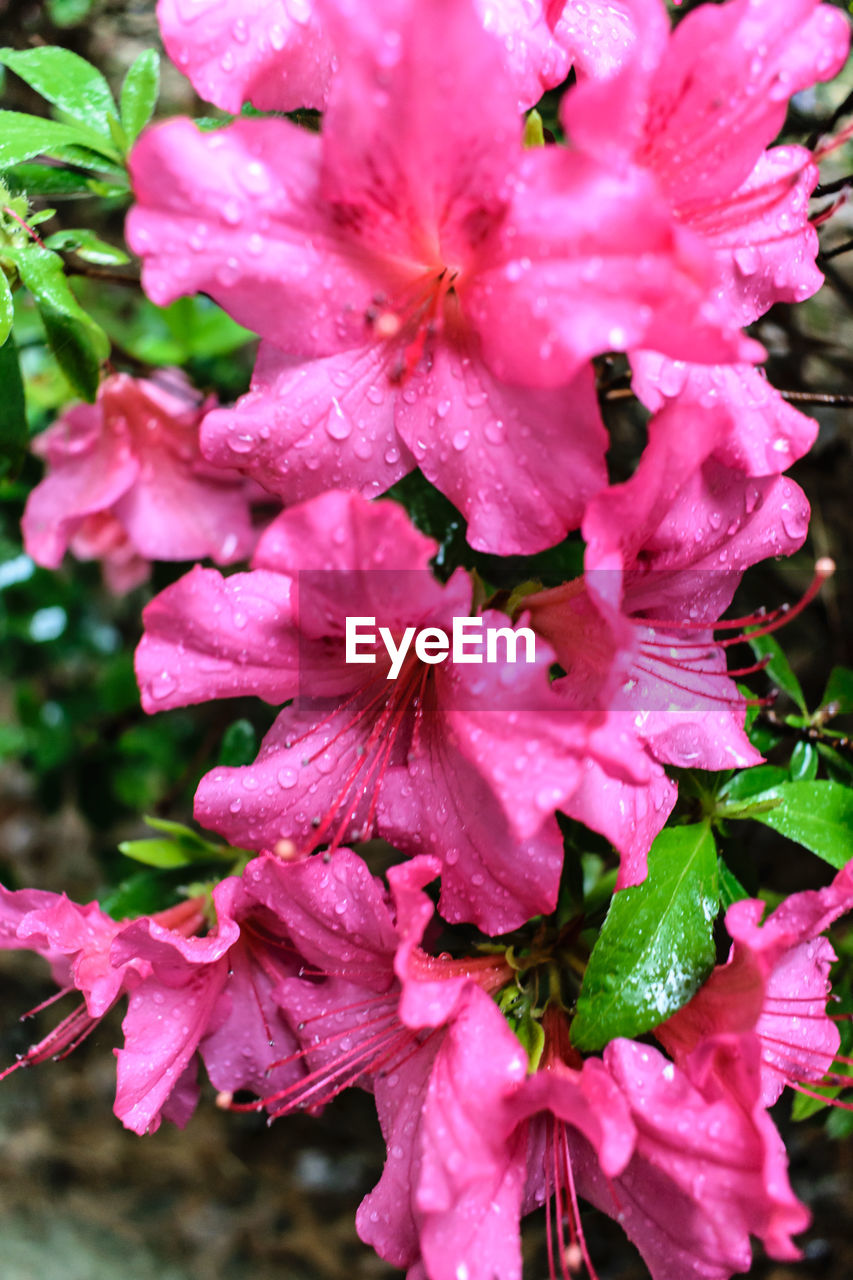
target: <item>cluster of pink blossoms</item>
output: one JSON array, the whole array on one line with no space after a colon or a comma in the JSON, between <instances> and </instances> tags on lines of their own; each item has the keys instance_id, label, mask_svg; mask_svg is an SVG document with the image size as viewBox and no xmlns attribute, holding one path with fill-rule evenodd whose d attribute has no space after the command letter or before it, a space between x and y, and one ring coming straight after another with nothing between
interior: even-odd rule
<instances>
[{"instance_id":1,"label":"cluster of pink blossoms","mask_svg":"<svg viewBox=\"0 0 853 1280\"><path fill-rule=\"evenodd\" d=\"M789 1187L785 1151L767 1110L786 1086L810 1090L833 1066L840 1034L826 1010L832 949L818 934L853 905L853 865L822 890L794 895L762 922L763 903L744 899L726 913L731 955L647 1043L618 1038L586 1058L571 1043L573 942L581 926L556 916L564 854L558 812L604 835L620 855L617 890L645 881L648 852L678 798L668 768L737 769L761 760L744 731L747 705L726 655L741 633L717 629L747 566L803 545L809 504L784 470L811 446L816 425L789 406L762 375L763 349L742 331L777 302L805 300L821 283L807 201L818 179L811 151L773 143L793 93L836 74L848 52L848 21L819 0L735 0L701 6L672 29L663 0L223 0L215 5L159 0L166 49L204 97L229 112L248 102L263 112L206 132L179 118L146 130L130 157L136 199L127 231L153 302L203 291L262 339L250 391L231 407L203 403L174 372L150 383L110 377L95 407L70 410L43 438L49 473L30 499L23 528L29 553L54 567L66 549L102 560L116 590L137 584L151 559L246 561L234 574L197 566L147 605L136 667L146 711L250 694L281 708L252 765L210 770L196 792L196 818L250 856L209 894L151 916L123 923L44 891L0 892L0 946L36 949L84 1003L21 1060L34 1063L76 1045L120 997L128 997L115 1113L137 1133L188 1119L198 1099L198 1059L226 1101L243 1090L272 1115L319 1107L349 1085L372 1091L389 1151L384 1173L358 1213L360 1236L416 1280L519 1280L521 1216L545 1203L556 1270L593 1269L579 1217L579 1197L620 1221L657 1280L721 1280L750 1267L752 1235L776 1258L794 1258L808 1215ZM470 546L500 556L537 553L579 529L586 548L581 578L515 593L509 618L461 568L441 583L430 568L438 549L393 501L376 499L415 467L464 514ZM594 358L624 352L636 394L650 412L647 443L631 478L609 485ZM402 639L473 616L501 659L486 665L438 661ZM575 70L559 110L566 143L525 148L521 113ZM365 617L392 639L399 661L376 640L362 663L347 658L347 623ZM381 882L351 845L377 837L408 857ZM250 510L262 498L285 507L258 534ZM323 110L319 133L283 117L298 107ZM530 926L525 948L493 941ZM532 631L535 660L510 661ZM519 1039L518 1001L537 1033Z\"/></svg>"}]
</instances>

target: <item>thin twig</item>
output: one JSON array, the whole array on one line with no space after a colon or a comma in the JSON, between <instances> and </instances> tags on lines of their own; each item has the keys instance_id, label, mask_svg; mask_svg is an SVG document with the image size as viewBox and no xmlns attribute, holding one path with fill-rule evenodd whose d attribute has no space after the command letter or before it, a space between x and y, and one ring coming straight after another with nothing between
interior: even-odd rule
<instances>
[{"instance_id":1,"label":"thin twig","mask_svg":"<svg viewBox=\"0 0 853 1280\"><path fill-rule=\"evenodd\" d=\"M837 393L823 393L792 390L778 392L786 402L844 407L853 406L853 394ZM604 399L610 402L636 398L636 393L629 387L604 388L602 394Z\"/></svg>"},{"instance_id":2,"label":"thin twig","mask_svg":"<svg viewBox=\"0 0 853 1280\"><path fill-rule=\"evenodd\" d=\"M809 149L814 149L822 137L835 126L841 117L853 108L853 90L845 98L827 121L823 123L811 136L806 144Z\"/></svg>"},{"instance_id":3,"label":"thin twig","mask_svg":"<svg viewBox=\"0 0 853 1280\"><path fill-rule=\"evenodd\" d=\"M142 279L138 271L123 272L105 267L100 267L80 262L71 262L66 260L65 265L66 274L81 277L139 287Z\"/></svg>"},{"instance_id":4,"label":"thin twig","mask_svg":"<svg viewBox=\"0 0 853 1280\"><path fill-rule=\"evenodd\" d=\"M853 249L853 239L851 239L841 245L828 250L822 250L817 260L825 262Z\"/></svg>"},{"instance_id":5,"label":"thin twig","mask_svg":"<svg viewBox=\"0 0 853 1280\"><path fill-rule=\"evenodd\" d=\"M818 198L833 194L853 184L853 174L848 174L847 176L824 184L819 184L812 193L813 198Z\"/></svg>"}]
</instances>

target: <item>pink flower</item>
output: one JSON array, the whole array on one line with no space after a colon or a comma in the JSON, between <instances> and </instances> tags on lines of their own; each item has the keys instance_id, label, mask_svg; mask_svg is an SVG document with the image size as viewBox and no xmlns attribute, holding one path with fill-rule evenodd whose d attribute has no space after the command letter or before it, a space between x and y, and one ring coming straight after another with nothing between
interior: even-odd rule
<instances>
[{"instance_id":1,"label":"pink flower","mask_svg":"<svg viewBox=\"0 0 853 1280\"><path fill-rule=\"evenodd\" d=\"M189 78L200 96L235 114L247 100L261 110L291 111L300 108L324 108L337 61L332 40L323 19L324 4L315 0L232 0L190 10L178 0L158 0L158 15L162 36L170 57ZM555 40L544 18L541 0L502 0L499 5L477 0L477 11L483 24L501 43L502 59L518 96L520 110L535 104L544 91L564 81L570 60L561 45L567 40ZM580 33L583 59L608 65L614 55L606 38L603 52L597 53L586 20ZM351 21L362 25L368 14L353 10ZM345 62L348 42L337 42ZM615 20L620 36L623 23ZM565 35L565 23L557 34Z\"/></svg>"},{"instance_id":2,"label":"pink flower","mask_svg":"<svg viewBox=\"0 0 853 1280\"><path fill-rule=\"evenodd\" d=\"M128 590L146 578L150 559L178 560L211 557L223 564L245 557L254 543L247 483L235 473L211 468L199 455L198 426L211 401L202 402L180 373L170 373L172 389L122 374L110 376L101 384L96 405L75 405L35 441L34 449L46 459L48 473L29 497L22 523L26 551L43 567L57 568L68 546L81 559L102 558L108 583L116 591Z\"/></svg>"},{"instance_id":3,"label":"pink flower","mask_svg":"<svg viewBox=\"0 0 853 1280\"><path fill-rule=\"evenodd\" d=\"M64 896L37 890L7 891L0 886L0 948L31 950L47 959L60 991L54 1000L77 989L83 996L83 1003L68 1015L43 1040L29 1049L10 1070L68 1054L94 1030L115 1002L145 976L149 967L134 957L117 966L110 962L110 946L124 925L103 913L95 902L79 906ZM191 900L161 913L158 918L165 933L177 930L193 931L202 921L197 902Z\"/></svg>"},{"instance_id":4,"label":"pink flower","mask_svg":"<svg viewBox=\"0 0 853 1280\"><path fill-rule=\"evenodd\" d=\"M673 400L685 409L696 408L701 411L719 405L731 413L733 429L718 450L718 455L726 464L751 476L764 476L783 471L811 448L817 435L818 423L786 402L767 379L762 369L749 365L700 365L671 360L656 353L643 352L632 354L632 388L643 403L656 414Z\"/></svg>"},{"instance_id":5,"label":"pink flower","mask_svg":"<svg viewBox=\"0 0 853 1280\"><path fill-rule=\"evenodd\" d=\"M637 0L545 0L543 7L547 24L552 28L555 42L566 50L579 77L590 76L597 79L610 78L632 54L638 35Z\"/></svg>"},{"instance_id":6,"label":"pink flower","mask_svg":"<svg viewBox=\"0 0 853 1280\"><path fill-rule=\"evenodd\" d=\"M636 1134L633 1156L618 1176L608 1181L603 1163L586 1142L576 1143L571 1156L578 1194L618 1221L642 1253L654 1280L722 1280L751 1267L750 1234L760 1238L771 1258L796 1259L801 1255L790 1237L809 1226L810 1216L789 1187L785 1149L780 1137L757 1098L756 1063L735 1056L728 1065L729 1074L751 1080L751 1106L744 1106L728 1097L705 1093L657 1051L632 1041L616 1040L604 1049L603 1064L627 1102Z\"/></svg>"},{"instance_id":7,"label":"pink flower","mask_svg":"<svg viewBox=\"0 0 853 1280\"><path fill-rule=\"evenodd\" d=\"M335 486L378 495L416 465L464 512L472 545L503 554L539 550L579 524L585 502L606 482L605 443L588 358L604 349L654 347L679 358L746 359L754 347L719 324L704 286L708 251L696 236L678 229L654 176L635 165L621 177L589 156L555 147L523 151L514 94L501 64L500 47L465 0L436 0L426 24L413 0L378 0L355 21L347 4L328 1L327 28L346 43L347 57L335 79L321 138L282 120L241 120L222 130L201 134L187 121L174 121L146 133L131 159L137 205L130 215L127 237L143 258L145 290L159 303L202 289L264 337L253 386L235 408L209 414L203 430L204 453L219 466L239 466L289 503Z\"/></svg>"},{"instance_id":8,"label":"pink flower","mask_svg":"<svg viewBox=\"0 0 853 1280\"><path fill-rule=\"evenodd\" d=\"M582 529L587 542L584 578L524 599L533 627L550 642L567 674L556 686L574 707L612 711L658 763L685 768L719 769L748 766L761 760L744 733L746 702L731 677L761 668L736 666L727 674L727 648L743 640L743 628L762 619L744 619L733 633L729 623L718 638L714 634L720 614L728 607L745 568L770 554L789 554L801 545L807 529L808 504L796 484L778 476L750 479L726 465L730 441L738 428L725 409L692 409L674 403L650 422L648 445L634 474L628 482L606 489L589 504ZM619 887L640 882L645 877L645 854L675 802L676 785L658 773L650 785L610 780L598 761L567 805L567 811L606 835L623 854Z\"/></svg>"},{"instance_id":9,"label":"pink flower","mask_svg":"<svg viewBox=\"0 0 853 1280\"><path fill-rule=\"evenodd\" d=\"M663 4L656 0L628 0L639 35L620 71L605 82L587 82L565 98L564 121L575 145L622 168L637 165L653 176L679 224L702 237L714 258L720 304L736 324L748 326L778 301L801 301L817 291L823 279L814 262L819 240L808 218L808 198L819 177L811 152L799 146L782 146L766 150L784 122L789 97L814 82L831 78L842 67L849 44L849 23L838 10L815 0L733 0L723 5L704 5L686 17L671 36ZM684 390L690 404L726 401L741 415L742 463L753 475L782 470L809 448L816 429L810 420L790 409L750 366L673 365L670 359L633 347L634 387L651 410Z\"/></svg>"},{"instance_id":10,"label":"pink flower","mask_svg":"<svg viewBox=\"0 0 853 1280\"><path fill-rule=\"evenodd\" d=\"M186 1123L198 1102L197 1065L199 1053L215 1088L228 1094L244 1088L262 1094L291 1082L303 1074L301 1066L288 1060L296 1041L287 1019L283 1017L275 994L281 982L298 971L303 960L281 920L251 897L245 880L230 876L213 889L216 926L204 936L185 936L147 917L131 922L116 935L111 952L113 965L143 964L149 976L132 989L123 1026L126 1047L117 1051L117 1089L115 1111L125 1126L139 1133L155 1131L163 1114L180 1126ZM248 879L255 873L250 863Z\"/></svg>"},{"instance_id":11,"label":"pink flower","mask_svg":"<svg viewBox=\"0 0 853 1280\"><path fill-rule=\"evenodd\" d=\"M323 108L334 66L334 57L315 0L216 0L188 5L181 0L158 0L157 15L168 55L189 78L201 98L236 114L247 101L262 110L292 111L298 108Z\"/></svg>"},{"instance_id":12,"label":"pink flower","mask_svg":"<svg viewBox=\"0 0 853 1280\"><path fill-rule=\"evenodd\" d=\"M808 1085L824 1078L835 1059L841 1039L835 1022L826 1012L830 968L836 957L829 940L819 936L837 917L853 909L853 863L849 863L826 889L793 894L762 922L765 904L758 900L743 900L731 905L726 915L726 927L733 940L727 963L716 968L691 1001L656 1030L657 1038L690 1075L706 1047L721 1038L756 1038L760 1047L761 1096L766 1107L776 1101L786 1085L811 1095Z\"/></svg>"},{"instance_id":13,"label":"pink flower","mask_svg":"<svg viewBox=\"0 0 853 1280\"><path fill-rule=\"evenodd\" d=\"M282 514L262 536L250 572L227 577L198 568L157 597L144 612L145 633L136 657L144 709L154 711L216 697L253 693L274 704L297 699L280 713L252 766L214 769L202 780L195 799L198 819L242 848L273 848L279 839L296 839L302 852L379 832L408 852L432 852L443 859L442 912L450 920L477 920L489 933L512 929L534 914L554 908L562 858L562 843L553 813L578 786L586 757L604 761L615 776L637 780L648 770L643 754L602 714L578 714L567 708L549 685L550 648L537 644L533 662L429 665L410 651L392 680L388 654L378 650L375 665L345 662L345 618L372 616L395 636L429 625L451 630L453 617L470 614L471 582L461 569L443 587L427 568L437 546L412 528L400 507L332 492ZM509 622L500 613L483 615L484 635Z\"/></svg>"},{"instance_id":14,"label":"pink flower","mask_svg":"<svg viewBox=\"0 0 853 1280\"><path fill-rule=\"evenodd\" d=\"M389 1152L382 1178L360 1207L356 1221L360 1235L386 1259L402 1267L431 1252L428 1196L436 1214L452 1209L456 1234L464 1226L470 1245L482 1253L482 1268L499 1259L514 1206L516 1227L523 1174L520 1168L507 1185L496 1187L491 1176L505 1142L492 1109L525 1076L525 1053L488 995L511 980L513 971L501 955L470 957L431 956L423 947L424 932L436 925L432 904L422 890L441 869L437 860L425 856L389 870L390 904L383 886L355 853L341 848L333 854L283 866L271 858L259 859L247 872L249 890L284 922L308 965L308 977L284 980L277 993L282 1007L303 1042L298 1058L306 1062L309 1074L262 1102L274 1116L305 1107L315 1109L354 1084L373 1090ZM469 1218L469 1212L477 1213L487 1187L509 1215ZM444 1180L439 1163L447 1144L466 1153ZM437 1254L449 1256L449 1241L435 1240Z\"/></svg>"},{"instance_id":15,"label":"pink flower","mask_svg":"<svg viewBox=\"0 0 853 1280\"><path fill-rule=\"evenodd\" d=\"M381 1201L369 1195L359 1210L359 1232L395 1265L421 1266L413 1273L439 1280L520 1280L519 1217L546 1203L552 1274L566 1277L585 1262L590 1276L595 1276L580 1217L579 1196L619 1221L641 1252L655 1280L722 1280L750 1266L750 1234L760 1237L773 1258L799 1257L790 1237L808 1225L809 1216L789 1188L783 1144L758 1099L756 1063L733 1059L729 1071L753 1083L748 1105L702 1090L656 1050L619 1038L606 1047L602 1059L581 1060L569 1046L566 1016L552 1004L544 1014L545 1049L537 1069L523 1079L509 1080L477 1043L458 1016L449 1029L439 1058L418 1077L394 1081L394 1093L377 1094L389 1149L388 1170L396 1158L408 1172Z\"/></svg>"}]
</instances>

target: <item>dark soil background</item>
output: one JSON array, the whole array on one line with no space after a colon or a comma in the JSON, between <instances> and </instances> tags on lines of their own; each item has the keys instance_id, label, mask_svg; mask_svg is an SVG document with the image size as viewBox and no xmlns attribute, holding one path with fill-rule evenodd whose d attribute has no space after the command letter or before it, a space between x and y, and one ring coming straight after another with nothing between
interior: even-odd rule
<instances>
[{"instance_id":1,"label":"dark soil background","mask_svg":"<svg viewBox=\"0 0 853 1280\"><path fill-rule=\"evenodd\" d=\"M111 1112L114 1082L113 1047L120 1042L119 1018L113 1017L70 1060L12 1074L0 1086L0 1278L6 1280L357 1280L394 1275L355 1235L354 1209L382 1170L383 1147L369 1098L346 1095L316 1119L299 1116L267 1127L261 1118L217 1112L210 1091L184 1133L168 1125L144 1140L124 1131ZM816 408L822 427L819 445L793 472L815 507L808 560L831 553L840 569L816 606L785 641L786 650L810 695L818 697L831 664L852 661L849 620L853 614L853 420L849 406L829 404ZM14 883L67 891L82 901L94 896L101 874L96 852L105 839L82 815L72 792L46 816L39 803L32 778L20 765L0 765L0 876L10 870ZM777 1116L788 1140L794 1188L814 1212L814 1225L804 1242L806 1258L799 1266L757 1261L753 1274L762 1280L848 1280L853 1274L853 1148L828 1139L820 1119L802 1125L790 1125L783 1102ZM771 353L770 372L777 386L793 392L852 395L853 254L829 262L830 283L818 299L794 311L779 307L757 331ZM115 81L140 50L157 41L153 0L54 0L53 4L0 0L0 43L23 48L35 43L61 43L87 56ZM0 953L0 1066L38 1037L18 1016L52 993L43 965L30 956ZM591 1209L583 1219L600 1280L643 1280L648 1272L616 1227ZM780 889L799 887L827 869L764 831L753 852ZM777 605L802 578L787 566L769 565L752 576L755 600ZM541 1215L525 1228L526 1280L541 1280L548 1272ZM164 101L171 112L199 109L187 82L165 64ZM4 106L41 111L42 103L10 76ZM852 234L844 212L824 233L825 247L840 244ZM50 1011L36 1020L38 1035L52 1025ZM85 21L64 28L55 24L86 13ZM845 173L843 156L826 177ZM0 713L10 700L0 692Z\"/></svg>"}]
</instances>

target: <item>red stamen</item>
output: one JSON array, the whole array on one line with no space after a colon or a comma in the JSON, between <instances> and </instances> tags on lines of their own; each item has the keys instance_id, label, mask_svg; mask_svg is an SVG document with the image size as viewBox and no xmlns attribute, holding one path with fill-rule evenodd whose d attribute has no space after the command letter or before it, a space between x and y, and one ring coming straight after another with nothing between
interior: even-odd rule
<instances>
[{"instance_id":1,"label":"red stamen","mask_svg":"<svg viewBox=\"0 0 853 1280\"><path fill-rule=\"evenodd\" d=\"M744 698L737 694L729 695L718 693L712 693L682 684L669 677L665 681L673 688L700 698L733 706L766 706L775 701L775 697L755 698ZM660 679L660 673L637 662L632 669Z\"/></svg>"},{"instance_id":2,"label":"red stamen","mask_svg":"<svg viewBox=\"0 0 853 1280\"><path fill-rule=\"evenodd\" d=\"M41 1003L26 1013L22 1014L19 1019L21 1022L28 1020L40 1012L51 1006L66 995L71 993L75 989L72 985L61 989Z\"/></svg>"},{"instance_id":3,"label":"red stamen","mask_svg":"<svg viewBox=\"0 0 853 1280\"><path fill-rule=\"evenodd\" d=\"M843 145L853 136L853 121L836 135L829 135L821 139L813 152L814 160L819 162L823 158Z\"/></svg>"},{"instance_id":4,"label":"red stamen","mask_svg":"<svg viewBox=\"0 0 853 1280\"><path fill-rule=\"evenodd\" d=\"M410 282L409 286L392 300L377 295L365 318L378 338L395 343L394 362L388 373L389 380L398 384L406 383L422 359L427 340L439 328L441 308L445 297L454 284L458 273L447 268L432 267ZM401 352L396 340L406 340Z\"/></svg>"},{"instance_id":5,"label":"red stamen","mask_svg":"<svg viewBox=\"0 0 853 1280\"><path fill-rule=\"evenodd\" d=\"M816 596L825 581L833 575L836 569L835 562L830 557L822 557L816 562L813 578L802 598L795 605L785 604L772 611L761 609L751 614L733 619L723 619L718 621L683 619L663 619L637 615L634 620L637 624L668 632L676 630L703 631L737 630L744 633L738 637L714 643L726 646L754 638L784 625L806 608ZM747 632L744 628L760 626L762 630ZM697 647L705 647L708 642L696 642Z\"/></svg>"},{"instance_id":6,"label":"red stamen","mask_svg":"<svg viewBox=\"0 0 853 1280\"><path fill-rule=\"evenodd\" d=\"M807 1087L801 1083L791 1083L791 1087L797 1091L809 1097L820 1101L829 1106L839 1109L853 1111L853 1102L845 1102L840 1099L827 1097L827 1096Z\"/></svg>"},{"instance_id":7,"label":"red stamen","mask_svg":"<svg viewBox=\"0 0 853 1280\"><path fill-rule=\"evenodd\" d=\"M742 227L745 218L756 218L762 214L770 214L776 206L783 203L797 183L806 166L811 161L806 161L795 170L773 179L758 187L709 202L704 200L692 208L688 205L680 207L676 212L676 216L689 223L693 229L704 228L719 234ZM791 232L778 235L769 235L761 239L751 239L750 244L755 246L779 243L790 238Z\"/></svg>"},{"instance_id":8,"label":"red stamen","mask_svg":"<svg viewBox=\"0 0 853 1280\"><path fill-rule=\"evenodd\" d=\"M93 1018L88 1012L85 1003L81 1003L55 1027L38 1043L32 1046L10 1066L0 1073L0 1081L18 1069L47 1061L51 1059L58 1060L64 1058L82 1042L100 1022L100 1018Z\"/></svg>"},{"instance_id":9,"label":"red stamen","mask_svg":"<svg viewBox=\"0 0 853 1280\"><path fill-rule=\"evenodd\" d=\"M810 221L813 227L817 228L825 224L834 216L847 201L849 197L849 190L845 187L831 204L821 211L811 217Z\"/></svg>"},{"instance_id":10,"label":"red stamen","mask_svg":"<svg viewBox=\"0 0 853 1280\"><path fill-rule=\"evenodd\" d=\"M376 814L379 792L398 735L413 712L415 725L422 714L428 671L416 658L408 657L401 673L397 680L383 686L330 741L334 742L373 712L378 711L367 738L326 813L313 832L304 852L310 852L329 837L329 849L336 849L345 838L359 806L369 793L370 797L362 838L369 834ZM311 759L315 758L330 748L328 742Z\"/></svg>"}]
</instances>

